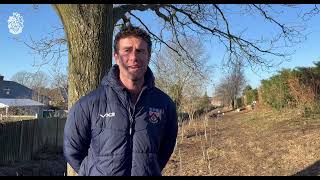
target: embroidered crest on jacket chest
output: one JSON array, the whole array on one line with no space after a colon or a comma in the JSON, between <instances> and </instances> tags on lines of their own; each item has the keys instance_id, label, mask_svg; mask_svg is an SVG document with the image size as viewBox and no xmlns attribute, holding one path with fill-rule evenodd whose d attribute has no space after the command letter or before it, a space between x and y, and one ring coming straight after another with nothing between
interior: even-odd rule
<instances>
[{"instance_id":1,"label":"embroidered crest on jacket chest","mask_svg":"<svg viewBox=\"0 0 320 180\"><path fill-rule=\"evenodd\" d=\"M159 123L161 121L161 117L163 113L163 109L157 108L151 108L150 106L149 111L149 119L148 117L149 122L154 123L152 124Z\"/></svg>"}]
</instances>

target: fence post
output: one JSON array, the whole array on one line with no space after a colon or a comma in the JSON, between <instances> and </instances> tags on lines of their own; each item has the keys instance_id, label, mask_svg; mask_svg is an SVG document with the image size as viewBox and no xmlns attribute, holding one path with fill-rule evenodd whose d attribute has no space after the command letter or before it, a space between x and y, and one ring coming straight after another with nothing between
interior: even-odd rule
<instances>
[{"instance_id":1,"label":"fence post","mask_svg":"<svg viewBox=\"0 0 320 180\"><path fill-rule=\"evenodd\" d=\"M34 120L33 119L32 128L32 132L33 136L32 134L31 150L31 161L33 158L34 150L34 146L35 132L36 121L38 121L38 119Z\"/></svg>"},{"instance_id":2,"label":"fence post","mask_svg":"<svg viewBox=\"0 0 320 180\"><path fill-rule=\"evenodd\" d=\"M20 135L19 146L19 150L18 157L22 157L22 150L23 136L23 128L24 130L22 121L21 119L18 123L20 122L21 126L20 124Z\"/></svg>"},{"instance_id":3,"label":"fence post","mask_svg":"<svg viewBox=\"0 0 320 180\"><path fill-rule=\"evenodd\" d=\"M56 118L56 134L55 132L56 136L55 147L55 151L57 152L59 148L58 147L58 137L59 133L58 135L59 131L59 125L58 127L59 119L59 118Z\"/></svg>"}]
</instances>

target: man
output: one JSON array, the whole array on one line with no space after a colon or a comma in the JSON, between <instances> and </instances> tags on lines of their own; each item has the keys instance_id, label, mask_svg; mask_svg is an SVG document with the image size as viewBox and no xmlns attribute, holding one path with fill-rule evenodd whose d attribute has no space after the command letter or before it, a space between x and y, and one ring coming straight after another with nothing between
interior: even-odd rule
<instances>
[{"instance_id":1,"label":"man","mask_svg":"<svg viewBox=\"0 0 320 180\"><path fill-rule=\"evenodd\" d=\"M152 43L149 35L142 29L130 25L123 28L116 36L114 42L114 58L116 63L109 72L103 79L101 85L95 90L80 99L70 110L64 131L64 154L67 161L79 175L91 175L95 176L104 175L122 175L126 176L133 175L160 175L171 155L175 145L177 134L177 118L176 107L170 97L154 86L154 77L151 70L148 66L150 60Z\"/></svg>"}]
</instances>

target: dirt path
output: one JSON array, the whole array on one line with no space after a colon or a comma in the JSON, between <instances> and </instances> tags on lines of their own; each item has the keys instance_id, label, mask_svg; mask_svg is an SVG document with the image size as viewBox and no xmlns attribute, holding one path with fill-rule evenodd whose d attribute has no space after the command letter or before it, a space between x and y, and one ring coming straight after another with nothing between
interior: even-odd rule
<instances>
[{"instance_id":1,"label":"dirt path","mask_svg":"<svg viewBox=\"0 0 320 180\"><path fill-rule=\"evenodd\" d=\"M169 163L164 171L164 175L257 175L320 175L320 151L320 121L312 121L308 125L304 125L298 120L288 119L284 113L282 117L274 118L270 112L263 115L256 112L243 111L241 112L231 112L220 118L216 119L210 119L206 129L207 141L205 141L204 125L203 121L199 121L195 126L185 127L185 133L183 142L181 142L181 128L179 134L177 147Z\"/></svg>"}]
</instances>

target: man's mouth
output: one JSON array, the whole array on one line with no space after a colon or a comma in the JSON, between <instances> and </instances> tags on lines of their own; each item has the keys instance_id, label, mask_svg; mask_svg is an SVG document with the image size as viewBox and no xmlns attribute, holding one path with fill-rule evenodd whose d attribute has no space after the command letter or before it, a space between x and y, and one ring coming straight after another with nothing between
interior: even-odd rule
<instances>
[{"instance_id":1,"label":"man's mouth","mask_svg":"<svg viewBox=\"0 0 320 180\"><path fill-rule=\"evenodd\" d=\"M131 69L140 69L142 67L140 66L127 66Z\"/></svg>"}]
</instances>

